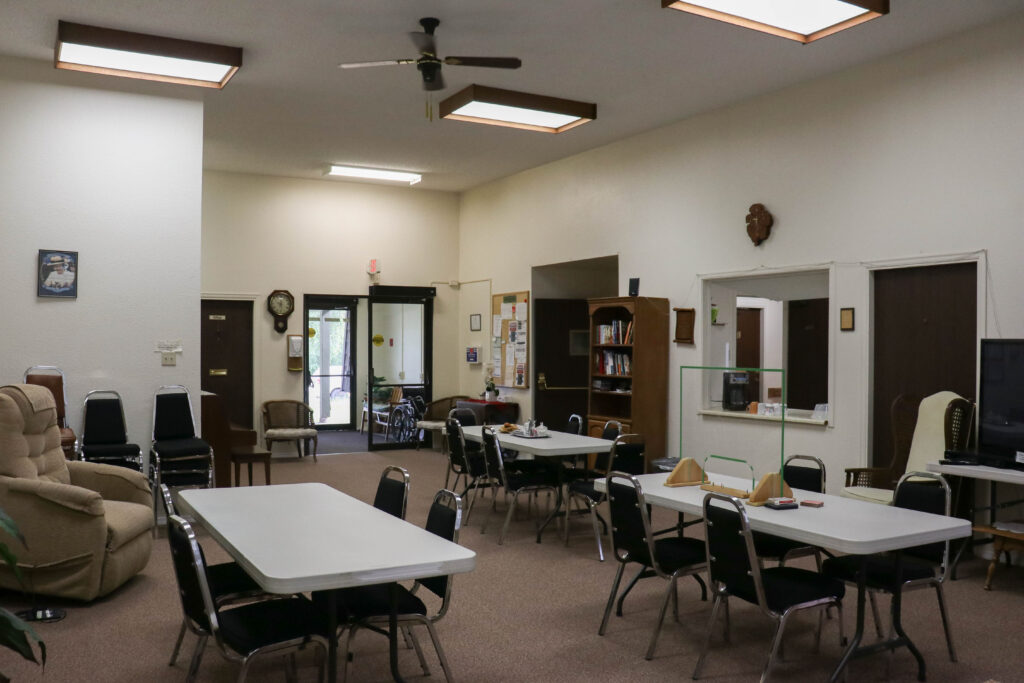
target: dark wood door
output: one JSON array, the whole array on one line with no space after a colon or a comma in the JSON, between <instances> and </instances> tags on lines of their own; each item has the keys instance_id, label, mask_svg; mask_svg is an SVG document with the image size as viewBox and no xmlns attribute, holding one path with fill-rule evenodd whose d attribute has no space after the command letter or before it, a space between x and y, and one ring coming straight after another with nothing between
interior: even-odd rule
<instances>
[{"instance_id":1,"label":"dark wood door","mask_svg":"<svg viewBox=\"0 0 1024 683\"><path fill-rule=\"evenodd\" d=\"M974 398L975 390L977 343L977 282L976 263L966 263L873 271L873 339L874 353L872 411L873 422L872 462L879 466L888 465L892 456L891 404L899 394L911 394L922 397L944 390L953 391L967 398Z\"/></svg>"},{"instance_id":2,"label":"dark wood door","mask_svg":"<svg viewBox=\"0 0 1024 683\"><path fill-rule=\"evenodd\" d=\"M762 368L762 342L761 338L762 322L762 310L758 308L737 308L736 366L748 368ZM747 388L747 401L761 401L761 373L750 373L750 381Z\"/></svg>"},{"instance_id":3,"label":"dark wood door","mask_svg":"<svg viewBox=\"0 0 1024 683\"><path fill-rule=\"evenodd\" d=\"M589 314L586 299L534 299L531 314L533 328L534 358L534 418L555 430L564 430L571 413L585 417L587 413L589 338ZM542 372L545 382L539 381Z\"/></svg>"},{"instance_id":4,"label":"dark wood door","mask_svg":"<svg viewBox=\"0 0 1024 683\"><path fill-rule=\"evenodd\" d=\"M788 302L787 347L787 405L791 408L813 410L816 404L828 402L828 322L829 298L793 300Z\"/></svg>"},{"instance_id":5,"label":"dark wood door","mask_svg":"<svg viewBox=\"0 0 1024 683\"><path fill-rule=\"evenodd\" d=\"M201 389L220 395L230 423L242 427L253 429L253 301L203 300L201 304L202 321L201 326ZM284 363L284 357L282 352L282 370Z\"/></svg>"}]
</instances>

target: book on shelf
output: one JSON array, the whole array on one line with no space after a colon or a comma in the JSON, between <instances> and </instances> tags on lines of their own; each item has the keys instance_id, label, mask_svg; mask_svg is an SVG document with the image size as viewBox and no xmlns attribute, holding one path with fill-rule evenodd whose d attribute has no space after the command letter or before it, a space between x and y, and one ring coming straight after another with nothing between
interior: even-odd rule
<instances>
[{"instance_id":1,"label":"book on shelf","mask_svg":"<svg viewBox=\"0 0 1024 683\"><path fill-rule=\"evenodd\" d=\"M629 344L633 343L633 322L631 319L626 327L624 335L624 339L623 343Z\"/></svg>"}]
</instances>

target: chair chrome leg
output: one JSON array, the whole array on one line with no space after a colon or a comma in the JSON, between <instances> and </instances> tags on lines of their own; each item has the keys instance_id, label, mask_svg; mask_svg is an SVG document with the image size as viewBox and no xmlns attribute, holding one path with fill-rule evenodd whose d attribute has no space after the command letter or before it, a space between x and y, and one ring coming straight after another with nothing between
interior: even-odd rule
<instances>
[{"instance_id":1,"label":"chair chrome leg","mask_svg":"<svg viewBox=\"0 0 1024 683\"><path fill-rule=\"evenodd\" d=\"M418 640L410 627L406 626L402 630L410 640L411 638L412 645L417 655L424 676L430 676L430 671L424 656Z\"/></svg>"},{"instance_id":2,"label":"chair chrome leg","mask_svg":"<svg viewBox=\"0 0 1024 683\"><path fill-rule=\"evenodd\" d=\"M349 628L345 638L341 653L339 653L338 658L341 668L341 675L340 677L341 683L345 683L347 678L348 664L350 656L350 645L358 626L353 623Z\"/></svg>"},{"instance_id":3,"label":"chair chrome leg","mask_svg":"<svg viewBox=\"0 0 1024 683\"><path fill-rule=\"evenodd\" d=\"M605 632L610 614L621 580L625 568L625 564L620 562L618 567L616 573L601 624L599 629L598 634L603 636Z\"/></svg>"},{"instance_id":4,"label":"chair chrome leg","mask_svg":"<svg viewBox=\"0 0 1024 683\"><path fill-rule=\"evenodd\" d=\"M191 683L195 680L205 649L207 639L207 635L203 635L198 638L186 678L186 683Z\"/></svg>"},{"instance_id":5,"label":"chair chrome leg","mask_svg":"<svg viewBox=\"0 0 1024 683\"><path fill-rule=\"evenodd\" d=\"M727 644L731 643L731 619L728 599L727 595L723 596L724 610L724 620L725 624L724 631L724 640Z\"/></svg>"},{"instance_id":6,"label":"chair chrome leg","mask_svg":"<svg viewBox=\"0 0 1024 683\"><path fill-rule=\"evenodd\" d=\"M436 634L433 624L428 620L424 620L433 644L441 666L445 675L445 679L447 683L453 683L451 671L443 650Z\"/></svg>"},{"instance_id":7,"label":"chair chrome leg","mask_svg":"<svg viewBox=\"0 0 1024 683\"><path fill-rule=\"evenodd\" d=\"M958 660L953 642L950 626L945 603L943 587L942 583L936 583L935 586L941 617L944 628L947 644L948 651L952 662L957 662Z\"/></svg>"},{"instance_id":8,"label":"chair chrome leg","mask_svg":"<svg viewBox=\"0 0 1024 683\"><path fill-rule=\"evenodd\" d=\"M567 494L565 497L564 526L563 532L564 540L564 545L568 548L569 542L569 527L575 496L571 494Z\"/></svg>"},{"instance_id":9,"label":"chair chrome leg","mask_svg":"<svg viewBox=\"0 0 1024 683\"><path fill-rule=\"evenodd\" d=\"M702 648L692 676L693 679L698 679L709 651L712 634L719 610L724 601L723 596L718 590L715 590L715 596L713 601L712 612L709 621L705 641Z\"/></svg>"},{"instance_id":10,"label":"chair chrome leg","mask_svg":"<svg viewBox=\"0 0 1024 683\"><path fill-rule=\"evenodd\" d=\"M675 591L676 582L676 578L674 575L668 583L666 594L661 607L658 618L645 658L650 661L653 657L658 638L663 625L665 615L668 605L672 598Z\"/></svg>"},{"instance_id":11,"label":"chair chrome leg","mask_svg":"<svg viewBox=\"0 0 1024 683\"><path fill-rule=\"evenodd\" d=\"M598 520L596 506L592 501L588 501L588 505L594 530L598 551L599 561L603 562L604 558L603 547L601 535L601 529Z\"/></svg>"},{"instance_id":12,"label":"chair chrome leg","mask_svg":"<svg viewBox=\"0 0 1024 683\"><path fill-rule=\"evenodd\" d=\"M505 518L503 526L498 539L498 545L502 545L505 538L517 504L519 491L515 491L512 495Z\"/></svg>"},{"instance_id":13,"label":"chair chrome leg","mask_svg":"<svg viewBox=\"0 0 1024 683\"><path fill-rule=\"evenodd\" d=\"M791 612L786 612L779 619L777 625L775 634L772 641L766 663L760 679L761 683L766 683L769 671L782 641L782 637L788 616Z\"/></svg>"},{"instance_id":14,"label":"chair chrome leg","mask_svg":"<svg viewBox=\"0 0 1024 683\"><path fill-rule=\"evenodd\" d=\"M247 676L249 664L251 661L251 657L245 657L242 661L237 680L237 683L244 683ZM293 677L289 676L289 672L286 667L286 681L290 683L295 680Z\"/></svg>"},{"instance_id":15,"label":"chair chrome leg","mask_svg":"<svg viewBox=\"0 0 1024 683\"><path fill-rule=\"evenodd\" d=\"M168 665L172 667L175 663L180 650L181 645L187 629L187 621L183 618L182 622L172 654Z\"/></svg>"}]
</instances>

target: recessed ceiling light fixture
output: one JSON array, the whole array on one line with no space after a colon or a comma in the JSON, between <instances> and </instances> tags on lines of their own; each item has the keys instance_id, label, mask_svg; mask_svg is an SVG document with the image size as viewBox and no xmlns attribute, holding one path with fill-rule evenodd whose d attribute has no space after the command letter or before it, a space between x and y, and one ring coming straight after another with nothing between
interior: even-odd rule
<instances>
[{"instance_id":1,"label":"recessed ceiling light fixture","mask_svg":"<svg viewBox=\"0 0 1024 683\"><path fill-rule=\"evenodd\" d=\"M889 0L662 0L662 6L691 13L794 40L803 43L808 43L889 13Z\"/></svg>"},{"instance_id":2,"label":"recessed ceiling light fixture","mask_svg":"<svg viewBox=\"0 0 1024 683\"><path fill-rule=\"evenodd\" d=\"M553 133L559 133L595 119L596 115L596 105L577 101L500 89L477 85L472 85L440 102L439 109L442 118Z\"/></svg>"},{"instance_id":3,"label":"recessed ceiling light fixture","mask_svg":"<svg viewBox=\"0 0 1024 683\"><path fill-rule=\"evenodd\" d=\"M55 68L221 89L241 66L243 50L239 48L124 31L62 21L58 22L58 35L55 50Z\"/></svg>"},{"instance_id":4,"label":"recessed ceiling light fixture","mask_svg":"<svg viewBox=\"0 0 1024 683\"><path fill-rule=\"evenodd\" d=\"M413 185L421 181L421 175L416 173L390 170L340 165L332 165L326 175L384 181L400 182Z\"/></svg>"}]
</instances>

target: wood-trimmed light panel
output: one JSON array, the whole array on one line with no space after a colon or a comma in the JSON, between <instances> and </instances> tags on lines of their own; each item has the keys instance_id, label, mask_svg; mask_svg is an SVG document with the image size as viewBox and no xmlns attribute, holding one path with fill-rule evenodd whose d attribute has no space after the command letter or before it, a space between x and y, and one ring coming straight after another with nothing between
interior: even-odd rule
<instances>
[{"instance_id":1,"label":"wood-trimmed light panel","mask_svg":"<svg viewBox=\"0 0 1024 683\"><path fill-rule=\"evenodd\" d=\"M487 124L550 133L560 133L596 119L596 104L502 89L473 84L440 102L439 109L441 118ZM558 127L554 127L467 115L458 113L461 108L473 102L485 103L574 117L574 120Z\"/></svg>"},{"instance_id":2,"label":"wood-trimmed light panel","mask_svg":"<svg viewBox=\"0 0 1024 683\"><path fill-rule=\"evenodd\" d=\"M705 7L681 0L662 0L662 7L674 9L698 15L793 40L804 44L809 43L889 13L889 0L841 0L846 4L862 8L865 12L849 19L808 34L782 28L740 16Z\"/></svg>"},{"instance_id":3,"label":"wood-trimmed light panel","mask_svg":"<svg viewBox=\"0 0 1024 683\"><path fill-rule=\"evenodd\" d=\"M54 56L55 68L156 81L220 89L226 84L242 65L242 48L178 39L80 24L59 20ZM72 44L138 54L199 62L226 67L220 80L205 80L178 75L130 70L97 64L87 64L62 60L62 46Z\"/></svg>"}]
</instances>

